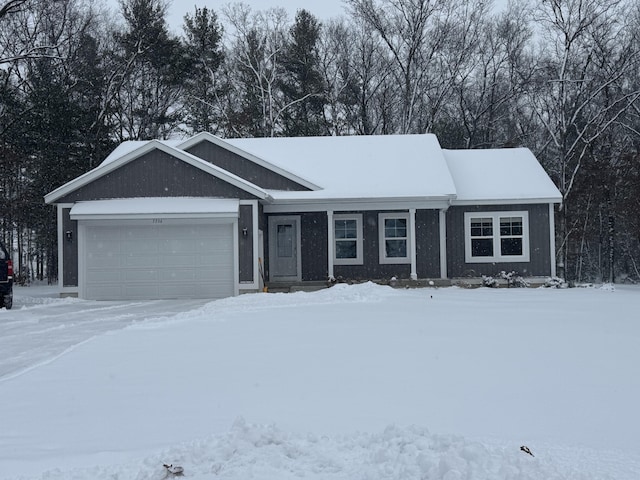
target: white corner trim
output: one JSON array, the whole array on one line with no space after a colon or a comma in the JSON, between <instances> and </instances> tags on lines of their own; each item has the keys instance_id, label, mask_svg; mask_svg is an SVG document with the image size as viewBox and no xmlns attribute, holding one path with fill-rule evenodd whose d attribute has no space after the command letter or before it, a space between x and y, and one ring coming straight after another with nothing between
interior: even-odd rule
<instances>
[{"instance_id":1,"label":"white corner trim","mask_svg":"<svg viewBox=\"0 0 640 480\"><path fill-rule=\"evenodd\" d=\"M554 203L549 203L549 228L550 236L549 240L550 250L550 257L551 277L555 277L557 274L556 255L555 232L555 220Z\"/></svg>"},{"instance_id":2,"label":"white corner trim","mask_svg":"<svg viewBox=\"0 0 640 480\"><path fill-rule=\"evenodd\" d=\"M447 262L447 253L446 230L446 212L444 209L439 211L439 224L440 266L440 279L448 279Z\"/></svg>"},{"instance_id":3,"label":"white corner trim","mask_svg":"<svg viewBox=\"0 0 640 480\"><path fill-rule=\"evenodd\" d=\"M232 228L233 242L233 276L234 290L233 295L238 297L240 288L239 273L239 245L238 222L238 217L233 222Z\"/></svg>"},{"instance_id":4,"label":"white corner trim","mask_svg":"<svg viewBox=\"0 0 640 480\"><path fill-rule=\"evenodd\" d=\"M334 264L335 248L334 219L332 210L327 210L327 217L328 253L328 279L334 279Z\"/></svg>"},{"instance_id":5,"label":"white corner trim","mask_svg":"<svg viewBox=\"0 0 640 480\"><path fill-rule=\"evenodd\" d=\"M410 278L413 280L417 280L417 269L416 234L416 209L412 207L409 211L409 224L408 226L409 230L408 234L409 238L409 254L411 263L411 267Z\"/></svg>"}]
</instances>

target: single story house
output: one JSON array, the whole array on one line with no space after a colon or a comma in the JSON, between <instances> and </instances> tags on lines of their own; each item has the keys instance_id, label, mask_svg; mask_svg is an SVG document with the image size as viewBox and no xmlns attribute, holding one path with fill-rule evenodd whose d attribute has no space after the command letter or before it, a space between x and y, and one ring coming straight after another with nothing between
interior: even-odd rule
<instances>
[{"instance_id":1,"label":"single story house","mask_svg":"<svg viewBox=\"0 0 640 480\"><path fill-rule=\"evenodd\" d=\"M555 275L554 207L562 197L533 154L526 148L482 150L444 150L433 134L369 136L222 139L205 132L181 141L134 141L122 143L96 168L47 194L44 201L57 205L60 293L90 299L220 298L261 289L264 280L270 287L319 284L336 279L359 281L448 281L514 270L524 277L544 278Z\"/></svg>"}]
</instances>

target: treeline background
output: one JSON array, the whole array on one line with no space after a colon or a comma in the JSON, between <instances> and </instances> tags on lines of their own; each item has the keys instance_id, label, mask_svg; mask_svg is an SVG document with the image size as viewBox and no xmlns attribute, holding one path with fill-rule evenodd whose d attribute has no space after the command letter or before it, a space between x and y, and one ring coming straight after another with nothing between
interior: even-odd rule
<instances>
[{"instance_id":1,"label":"treeline background","mask_svg":"<svg viewBox=\"0 0 640 480\"><path fill-rule=\"evenodd\" d=\"M0 0L0 238L15 249L14 260L21 283L37 279L56 280L56 209L43 203L43 195L94 167L121 141L181 137L205 130L222 137L435 133L444 148L492 148L526 146L533 151L564 196L556 214L558 273L571 281L640 282L640 3L635 0L517 0L497 12L488 0L344 0L348 14L321 22L310 10L299 10L292 19L283 9L253 10L240 3L229 4L217 11L195 7L177 34L166 25L166 0L120 0L117 11L109 11L101 0Z\"/></svg>"}]
</instances>

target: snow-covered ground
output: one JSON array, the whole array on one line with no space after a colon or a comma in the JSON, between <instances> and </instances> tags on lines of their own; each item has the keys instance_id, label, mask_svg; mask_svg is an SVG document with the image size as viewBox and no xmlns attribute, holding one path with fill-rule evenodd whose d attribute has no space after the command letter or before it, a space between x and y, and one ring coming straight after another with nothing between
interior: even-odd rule
<instances>
[{"instance_id":1,"label":"snow-covered ground","mask_svg":"<svg viewBox=\"0 0 640 480\"><path fill-rule=\"evenodd\" d=\"M56 298L50 287L16 288L14 310L0 310L0 479L161 479L167 476L162 463L179 464L190 479L473 479L599 479L636 480L640 478L640 289L631 287L571 289L398 289L362 283L310 293L245 295L220 301L96 302ZM519 450L528 445L535 458Z\"/></svg>"}]
</instances>

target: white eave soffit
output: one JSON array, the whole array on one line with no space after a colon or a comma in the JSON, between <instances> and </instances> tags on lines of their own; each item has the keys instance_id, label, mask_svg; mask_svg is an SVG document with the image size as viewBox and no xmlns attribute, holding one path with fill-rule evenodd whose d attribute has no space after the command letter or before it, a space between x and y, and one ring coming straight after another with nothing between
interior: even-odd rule
<instances>
[{"instance_id":1,"label":"white eave soffit","mask_svg":"<svg viewBox=\"0 0 640 480\"><path fill-rule=\"evenodd\" d=\"M317 199L305 201L297 200L274 200L272 203L263 205L265 213L304 212L337 211L394 210L425 209L447 209L451 204L451 197L427 198L373 198L351 199Z\"/></svg>"}]
</instances>

